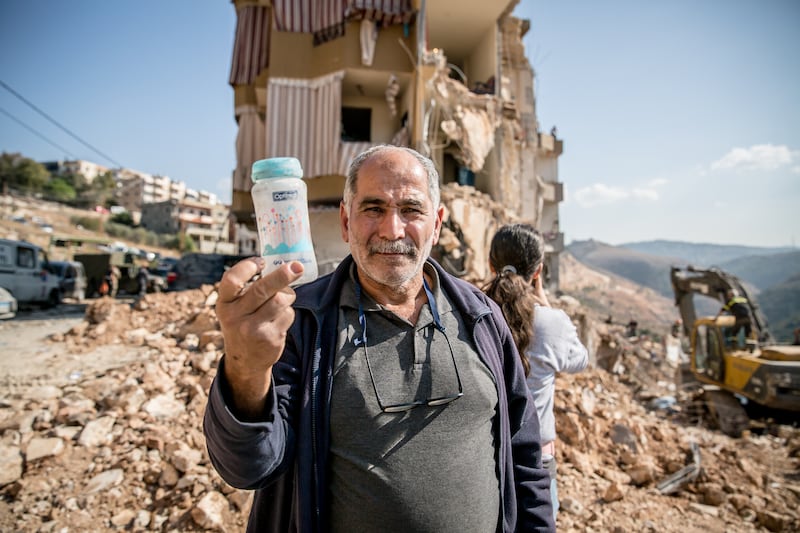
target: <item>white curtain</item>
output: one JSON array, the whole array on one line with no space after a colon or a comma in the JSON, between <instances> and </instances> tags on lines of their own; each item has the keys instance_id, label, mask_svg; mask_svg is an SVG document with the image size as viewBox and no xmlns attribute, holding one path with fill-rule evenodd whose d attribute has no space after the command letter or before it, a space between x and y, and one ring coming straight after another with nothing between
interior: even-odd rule
<instances>
[{"instance_id":1,"label":"white curtain","mask_svg":"<svg viewBox=\"0 0 800 533\"><path fill-rule=\"evenodd\" d=\"M266 157L297 157L301 163L305 178L338 173L341 118L341 87L344 71L338 71L329 75L311 79L269 78L267 88L266 136Z\"/></svg>"},{"instance_id":2,"label":"white curtain","mask_svg":"<svg viewBox=\"0 0 800 533\"><path fill-rule=\"evenodd\" d=\"M238 130L236 144L237 166L234 171L233 184L233 189L239 191L249 191L251 187L251 167L254 162L265 157L265 124L259 113L256 105L244 105L236 107L235 112L238 122Z\"/></svg>"}]
</instances>

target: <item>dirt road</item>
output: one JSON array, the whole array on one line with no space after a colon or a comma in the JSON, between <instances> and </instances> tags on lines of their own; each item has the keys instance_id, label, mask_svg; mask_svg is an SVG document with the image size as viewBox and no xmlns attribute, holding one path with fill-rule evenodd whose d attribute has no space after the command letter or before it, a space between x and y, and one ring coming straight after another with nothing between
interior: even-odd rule
<instances>
[{"instance_id":1,"label":"dirt road","mask_svg":"<svg viewBox=\"0 0 800 533\"><path fill-rule=\"evenodd\" d=\"M89 374L124 365L141 357L142 349L120 344L103 345L84 353L70 352L58 338L83 321L86 305L66 302L55 308L46 310L34 309L21 310L14 319L0 321L0 386L9 394L22 387L41 385L61 386Z\"/></svg>"}]
</instances>

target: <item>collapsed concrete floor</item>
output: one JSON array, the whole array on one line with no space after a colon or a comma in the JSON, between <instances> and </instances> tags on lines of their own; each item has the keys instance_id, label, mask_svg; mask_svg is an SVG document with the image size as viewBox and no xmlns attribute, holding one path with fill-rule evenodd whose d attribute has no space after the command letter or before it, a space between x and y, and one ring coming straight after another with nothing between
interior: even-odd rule
<instances>
[{"instance_id":1,"label":"collapsed concrete floor","mask_svg":"<svg viewBox=\"0 0 800 533\"><path fill-rule=\"evenodd\" d=\"M117 346L119 353L135 349L144 356L111 371L74 373L64 383L20 384L5 391L0 399L0 529L6 531L243 531L252 495L225 485L209 463L201 423L208 392L223 346L213 307L213 286L198 290L150 295L135 305L105 298L90 303L83 321L64 334L52 335L48 343L72 357L88 357L97 346ZM788 424L759 423L738 439L730 438L689 414L671 380L676 368L666 360L665 345L645 335L627 337L623 327L595 320L571 298L555 300L576 319L593 345L594 367L579 374L558 377L556 411L560 443L557 451L561 508L558 520L559 531L657 531L662 532L799 531L800 525L800 430ZM677 476L667 491L663 482Z\"/></svg>"}]
</instances>

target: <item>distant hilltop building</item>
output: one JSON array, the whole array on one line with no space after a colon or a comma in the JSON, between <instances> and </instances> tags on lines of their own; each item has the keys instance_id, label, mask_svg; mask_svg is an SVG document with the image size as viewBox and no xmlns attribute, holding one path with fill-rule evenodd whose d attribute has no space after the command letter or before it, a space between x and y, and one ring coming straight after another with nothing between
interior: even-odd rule
<instances>
[{"instance_id":1,"label":"distant hilltop building","mask_svg":"<svg viewBox=\"0 0 800 533\"><path fill-rule=\"evenodd\" d=\"M40 163L53 175L80 174L90 183L98 176L110 171L117 184L117 191L115 195L117 202L129 212L140 212L144 204L186 199L213 204L220 203L216 194L205 191L190 189L182 182L173 180L166 176L155 175L127 168L119 168L113 169L91 162L83 160L71 161L48 161Z\"/></svg>"},{"instance_id":2,"label":"distant hilltop building","mask_svg":"<svg viewBox=\"0 0 800 533\"><path fill-rule=\"evenodd\" d=\"M148 203L143 205L141 220L141 226L156 233L169 234L180 234L190 237L195 243L198 251L204 253L216 253L235 254L235 245L229 241L229 211L227 207L218 203L212 203L185 198L181 200L172 199L156 203Z\"/></svg>"},{"instance_id":3,"label":"distant hilltop building","mask_svg":"<svg viewBox=\"0 0 800 533\"><path fill-rule=\"evenodd\" d=\"M236 167L233 171L231 209L238 226L254 229L250 169L254 160L290 155L300 159L308 188L312 234L321 274L333 269L349 251L340 238L338 206L348 165L357 154L372 145L386 143L413 147L433 160L440 175L447 218L438 250L445 268L473 282L488 276L488 245L498 226L506 221L530 222L545 235L550 288L558 288L558 256L565 244L559 225L558 207L563 198L563 186L558 180L558 160L564 144L554 129L542 132L537 121L533 70L525 54L522 38L530 30L530 22L510 15L519 0L501 0L465 3L460 0L403 0L315 1L233 0L237 21L229 83L234 88L233 109L238 125ZM252 241L252 233L241 231L240 246Z\"/></svg>"},{"instance_id":4,"label":"distant hilltop building","mask_svg":"<svg viewBox=\"0 0 800 533\"><path fill-rule=\"evenodd\" d=\"M100 175L108 172L112 174L116 183L115 202L131 214L134 221L149 230L159 233L181 234L192 238L201 252L235 253L235 247L231 242L229 223L229 208L220 202L216 194L201 190L187 188L185 183L173 180L166 176L155 175L127 168L110 169L87 160L46 162L41 163L52 175L81 174L90 182Z\"/></svg>"},{"instance_id":5,"label":"distant hilltop building","mask_svg":"<svg viewBox=\"0 0 800 533\"><path fill-rule=\"evenodd\" d=\"M39 163L52 175L80 174L90 183L98 176L110 171L110 168L92 162L81 160L75 160L73 161L48 161Z\"/></svg>"}]
</instances>

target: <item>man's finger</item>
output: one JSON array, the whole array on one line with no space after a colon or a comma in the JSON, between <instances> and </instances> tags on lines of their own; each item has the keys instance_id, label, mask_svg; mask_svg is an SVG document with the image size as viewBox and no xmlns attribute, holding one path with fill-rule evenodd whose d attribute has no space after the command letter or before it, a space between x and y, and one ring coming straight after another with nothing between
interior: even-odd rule
<instances>
[{"instance_id":1,"label":"man's finger","mask_svg":"<svg viewBox=\"0 0 800 533\"><path fill-rule=\"evenodd\" d=\"M302 276L303 272L303 267L301 263L294 261L287 264L281 265L278 269L263 276L246 289L245 293L241 297L244 308L251 312L259 307L272 298L276 293L286 290L291 284Z\"/></svg>"},{"instance_id":2,"label":"man's finger","mask_svg":"<svg viewBox=\"0 0 800 533\"><path fill-rule=\"evenodd\" d=\"M235 265L225 272L218 286L218 302L223 303L231 302L241 296L246 286L257 273L261 272L265 263L262 257L251 257L238 262Z\"/></svg>"}]
</instances>

